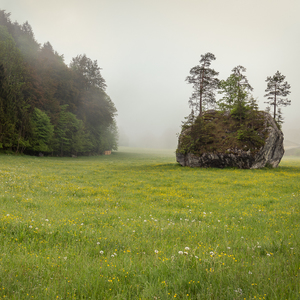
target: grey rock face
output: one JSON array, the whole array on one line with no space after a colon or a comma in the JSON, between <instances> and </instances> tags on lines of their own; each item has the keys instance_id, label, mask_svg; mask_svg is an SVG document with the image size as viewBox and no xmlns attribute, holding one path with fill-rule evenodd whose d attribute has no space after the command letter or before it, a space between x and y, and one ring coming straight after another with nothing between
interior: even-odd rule
<instances>
[{"instance_id":1,"label":"grey rock face","mask_svg":"<svg viewBox=\"0 0 300 300\"><path fill-rule=\"evenodd\" d=\"M228 153L203 153L200 157L192 153L182 154L177 151L176 156L177 162L183 166L198 167L215 167L219 168L230 167L237 167L243 169L253 169L262 168L268 165L273 167L277 167L281 160L284 154L283 139L283 134L281 130L279 130L273 118L267 113L263 112L265 115L265 127L268 132L268 136L265 141L265 145L261 148L257 154L253 155L248 151L244 151L240 149L229 149ZM181 133L179 137L178 148L180 150L181 135L188 134L188 130Z\"/></svg>"}]
</instances>

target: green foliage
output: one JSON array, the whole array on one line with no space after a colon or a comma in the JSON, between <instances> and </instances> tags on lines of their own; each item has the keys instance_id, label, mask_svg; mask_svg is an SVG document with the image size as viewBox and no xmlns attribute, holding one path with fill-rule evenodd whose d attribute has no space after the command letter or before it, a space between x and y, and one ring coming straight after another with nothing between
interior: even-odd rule
<instances>
[{"instance_id":1,"label":"green foliage","mask_svg":"<svg viewBox=\"0 0 300 300\"><path fill-rule=\"evenodd\" d=\"M232 74L225 80L218 81L219 93L224 96L218 101L219 111L213 110L204 112L197 117L194 114L194 107L192 107L192 112L186 119L182 126L182 132L180 136L178 152L183 154L190 153L197 155L201 155L204 153L227 153L231 151L230 149L239 149L243 151L249 151L254 155L264 145L267 134L264 127L264 119L262 114L258 112L258 107L257 102L250 93L252 88L244 74L246 70L243 66L238 66L232 69ZM190 83L194 83L194 87L200 86L202 72L196 72L196 70L205 68L196 67L191 70L191 75L187 79ZM198 81L195 76L200 73ZM211 64L209 59L206 68ZM211 86L209 88L211 93Z\"/></svg>"},{"instance_id":2,"label":"green foliage","mask_svg":"<svg viewBox=\"0 0 300 300\"><path fill-rule=\"evenodd\" d=\"M185 79L189 84L193 84L193 91L192 95L189 100L189 104L192 110L192 113L197 112L200 116L206 107L213 106L216 102L215 95L215 91L218 87L219 81L216 77L219 73L210 67L212 61L216 59L213 53L208 53L201 55L200 64L201 65L197 65L190 70L190 75Z\"/></svg>"},{"instance_id":3,"label":"green foliage","mask_svg":"<svg viewBox=\"0 0 300 300\"><path fill-rule=\"evenodd\" d=\"M264 145L267 133L265 129L263 114L253 109L249 106L245 105L245 112L241 124L240 121L240 113L235 111L235 106L231 111L231 113L219 111L213 111L204 113L201 117L197 117L193 123L189 124L185 123L182 127L182 132L180 136L180 146L176 151L183 154L192 153L196 155L201 155L204 153L227 153L228 149L242 149L244 152L250 150L253 155Z\"/></svg>"},{"instance_id":4,"label":"green foliage","mask_svg":"<svg viewBox=\"0 0 300 300\"><path fill-rule=\"evenodd\" d=\"M22 56L13 39L4 26L0 26L0 81L1 85L0 90L0 142L3 148L8 149L15 148L17 152L28 145L28 138L29 130L27 127L30 121L28 104L23 94L24 83L25 65Z\"/></svg>"},{"instance_id":5,"label":"green foliage","mask_svg":"<svg viewBox=\"0 0 300 300\"><path fill-rule=\"evenodd\" d=\"M33 113L32 116L32 135L31 145L29 149L35 152L50 152L52 151L50 142L53 136L54 127L51 123L50 119L46 113L42 111L37 108L35 108Z\"/></svg>"},{"instance_id":6,"label":"green foliage","mask_svg":"<svg viewBox=\"0 0 300 300\"><path fill-rule=\"evenodd\" d=\"M57 154L62 156L69 155L87 152L90 148L88 137L85 132L84 126L82 121L77 119L73 113L67 111L68 104L63 106L61 106L61 110L59 114L58 122L54 130L54 138L52 142L53 146L53 150L54 154Z\"/></svg>"},{"instance_id":7,"label":"green foliage","mask_svg":"<svg viewBox=\"0 0 300 300\"><path fill-rule=\"evenodd\" d=\"M269 106L269 107L273 106L274 110L273 115L274 121L275 119L280 127L283 122L282 114L281 109L279 112L279 107L282 106L287 106L291 104L291 100L290 100L286 98L290 93L290 86L287 81L284 81L286 76L282 75L278 70L273 77L267 77L266 81L267 83L267 89L264 91L268 93L264 96L267 97L268 101L264 102L270 105Z\"/></svg>"},{"instance_id":8,"label":"green foliage","mask_svg":"<svg viewBox=\"0 0 300 300\"><path fill-rule=\"evenodd\" d=\"M264 145L264 139L259 135L257 131L252 128L244 127L246 126L241 126L240 129L237 130L237 139L241 141L244 141L249 142L255 147L259 148Z\"/></svg>"},{"instance_id":9,"label":"green foliage","mask_svg":"<svg viewBox=\"0 0 300 300\"><path fill-rule=\"evenodd\" d=\"M232 73L226 80L222 80L219 85L220 90L218 94L224 94L223 98L218 101L219 107L223 110L231 110L232 115L240 120L240 124L242 123L242 119L246 117L245 116L247 111L247 99L250 95L252 88L247 79L243 73L247 70L242 66L238 66L232 69Z\"/></svg>"},{"instance_id":10,"label":"green foliage","mask_svg":"<svg viewBox=\"0 0 300 300\"><path fill-rule=\"evenodd\" d=\"M93 61L85 55L79 55L73 59L69 67L64 62L63 55L58 54L48 42L41 46L36 42L31 26L26 22L22 25L10 22L10 14L0 9L0 144L3 149L9 149L16 152L35 153L41 152L59 155L82 154L101 154L104 150L117 148L117 133L114 129L116 110L114 104L105 92L106 84L101 74L97 61ZM55 130L50 146L49 140L53 126ZM48 117L51 124L45 123Z\"/></svg>"},{"instance_id":11,"label":"green foliage","mask_svg":"<svg viewBox=\"0 0 300 300\"><path fill-rule=\"evenodd\" d=\"M215 129L216 127L214 123L207 121L209 116L205 115L203 116L198 116L193 124L189 126L186 125L183 130L184 134L180 137L181 141L181 146L177 151L184 154L187 153L192 153L202 155L204 148L200 145L208 145L213 143L215 139Z\"/></svg>"},{"instance_id":12,"label":"green foliage","mask_svg":"<svg viewBox=\"0 0 300 300\"><path fill-rule=\"evenodd\" d=\"M245 102L244 101L242 102L238 102L233 105L232 104L232 109L230 111L231 116L238 120L247 118L246 117L246 115L249 110L249 108Z\"/></svg>"}]
</instances>

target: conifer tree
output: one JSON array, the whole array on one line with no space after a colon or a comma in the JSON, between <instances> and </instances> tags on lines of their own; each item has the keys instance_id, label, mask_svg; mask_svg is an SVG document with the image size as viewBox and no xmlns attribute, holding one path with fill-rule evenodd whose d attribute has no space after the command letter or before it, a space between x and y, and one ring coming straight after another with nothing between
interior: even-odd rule
<instances>
[{"instance_id":1,"label":"conifer tree","mask_svg":"<svg viewBox=\"0 0 300 300\"><path fill-rule=\"evenodd\" d=\"M213 106L216 102L215 95L215 91L218 87L219 81L216 77L219 73L214 70L215 69L210 68L211 62L216 59L214 54L208 52L207 54L201 55L200 64L194 67L190 70L190 76L187 76L186 79L187 82L193 84L193 88L194 90L189 100L190 107L195 111L199 111L199 115L202 115L203 110L203 106Z\"/></svg>"},{"instance_id":2,"label":"conifer tree","mask_svg":"<svg viewBox=\"0 0 300 300\"><path fill-rule=\"evenodd\" d=\"M290 85L285 81L285 76L283 75L278 71L277 71L274 76L267 77L266 81L267 83L267 89L264 91L268 93L263 96L267 97L268 101L264 102L272 106L274 106L273 117L276 121L279 118L276 118L278 113L279 113L278 108L280 106L286 106L291 104L291 100L290 100L286 98L290 93ZM280 118L282 124L282 114ZM280 113L281 115L281 110Z\"/></svg>"},{"instance_id":3,"label":"conifer tree","mask_svg":"<svg viewBox=\"0 0 300 300\"><path fill-rule=\"evenodd\" d=\"M241 120L244 115L246 110L247 98L249 97L250 93L253 89L249 83L246 76L243 74L247 69L240 65L232 69L232 73L226 80L222 80L219 85L220 89L219 94L225 94L223 98L219 100L219 106L224 109L230 109L232 114L237 115L241 124Z\"/></svg>"}]
</instances>

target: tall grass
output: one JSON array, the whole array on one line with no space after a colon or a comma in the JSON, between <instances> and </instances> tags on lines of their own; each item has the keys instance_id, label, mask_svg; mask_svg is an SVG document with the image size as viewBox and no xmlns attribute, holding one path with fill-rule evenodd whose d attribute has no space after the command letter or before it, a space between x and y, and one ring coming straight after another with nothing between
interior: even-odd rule
<instances>
[{"instance_id":1,"label":"tall grass","mask_svg":"<svg viewBox=\"0 0 300 300\"><path fill-rule=\"evenodd\" d=\"M284 159L277 169L246 170L231 169L195 169L182 167L175 162L175 154L171 151L155 151L121 148L120 151L109 156L74 158L44 158L0 155L0 299L242 299L300 299L300 259L299 255L300 225L300 160L294 158Z\"/></svg>"}]
</instances>

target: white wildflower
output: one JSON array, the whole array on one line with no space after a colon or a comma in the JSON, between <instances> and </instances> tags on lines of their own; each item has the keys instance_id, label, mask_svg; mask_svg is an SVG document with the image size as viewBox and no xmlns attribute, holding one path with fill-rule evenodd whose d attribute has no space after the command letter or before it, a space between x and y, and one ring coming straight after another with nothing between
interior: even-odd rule
<instances>
[{"instance_id":1,"label":"white wildflower","mask_svg":"<svg viewBox=\"0 0 300 300\"><path fill-rule=\"evenodd\" d=\"M99 253L102 255L103 253L104 255L104 251L101 250Z\"/></svg>"},{"instance_id":2,"label":"white wildflower","mask_svg":"<svg viewBox=\"0 0 300 300\"><path fill-rule=\"evenodd\" d=\"M157 250L154 251L157 255L159 251Z\"/></svg>"},{"instance_id":3,"label":"white wildflower","mask_svg":"<svg viewBox=\"0 0 300 300\"><path fill-rule=\"evenodd\" d=\"M183 253L183 251L178 251L178 254L182 255Z\"/></svg>"},{"instance_id":4,"label":"white wildflower","mask_svg":"<svg viewBox=\"0 0 300 300\"><path fill-rule=\"evenodd\" d=\"M238 288L237 290L234 290L234 292L242 294L242 289Z\"/></svg>"},{"instance_id":5,"label":"white wildflower","mask_svg":"<svg viewBox=\"0 0 300 300\"><path fill-rule=\"evenodd\" d=\"M191 249L189 247L185 247L185 250L188 251Z\"/></svg>"}]
</instances>

